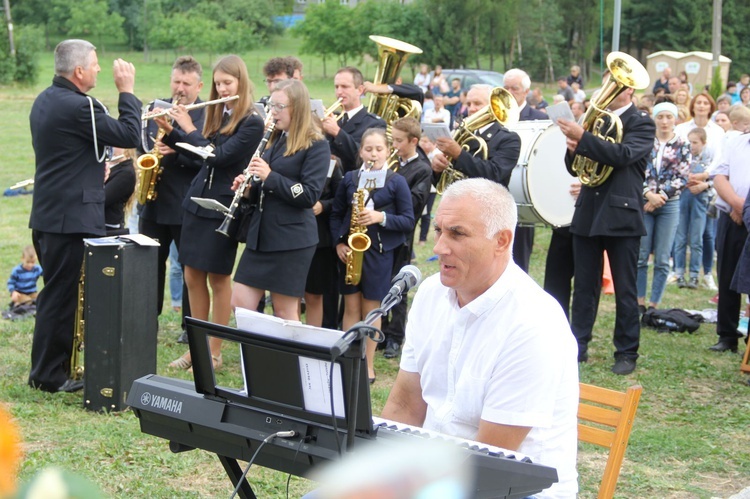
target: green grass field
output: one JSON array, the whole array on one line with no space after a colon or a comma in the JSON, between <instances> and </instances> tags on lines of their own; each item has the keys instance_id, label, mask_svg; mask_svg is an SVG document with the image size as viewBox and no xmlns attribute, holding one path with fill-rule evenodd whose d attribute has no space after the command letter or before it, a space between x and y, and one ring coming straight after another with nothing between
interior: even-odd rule
<instances>
[{"instance_id":1,"label":"green grass field","mask_svg":"<svg viewBox=\"0 0 750 499\"><path fill-rule=\"evenodd\" d=\"M714 325L704 325L694 334L661 334L643 329L638 369L630 376L620 377L610 373L613 349L611 339L614 320L614 298L603 296L588 364L580 366L581 381L621 390L637 382L645 388L615 496L623 498L698 498L727 497L750 485L750 440L747 433L750 421L750 393L739 370L739 354L714 354L706 349L716 341ZM97 484L110 497L229 497L232 487L216 457L202 451L171 454L166 441L142 434L132 412L101 414L83 411L81 394L47 394L26 388L33 320L0 323L0 400L10 408L22 430L25 454L19 479L25 483L46 466L60 466L79 473ZM41 56L42 77L34 88L0 88L0 102L3 118L0 122L0 184L4 189L14 183L33 176L34 163L27 118L35 95L50 83L52 62L51 54ZM116 94L109 69L113 58L118 55L137 64L136 93L144 100L167 96L172 53L152 54L152 63L144 64L140 53L118 54L108 53L99 57L103 70L93 94L116 110ZM19 260L22 247L31 241L28 219L31 196L2 197L0 212L0 274L7 276ZM170 372L165 366L185 350L175 342L179 331L179 315L169 311L160 318L157 374L188 378L186 373ZM586 445L579 453L581 497L595 497L606 454ZM298 41L280 40L259 51L244 55L252 79L262 86L260 68L268 57L297 53ZM256 467L249 474L259 497L285 497L286 475ZM663 306L696 309L709 308L710 290L680 290L669 285ZM377 357L378 378L372 393L373 414L379 414L397 370L397 361ZM332 82L322 77L322 61L303 56L306 79L312 95L333 102ZM541 284L550 230L538 227L530 274ZM240 379L236 352L226 349L219 383L233 385ZM436 264L427 262L432 246L417 246L417 263L426 275L436 272ZM292 476L290 497L298 497L315 486L311 482ZM208 56L196 54L206 68L210 67ZM375 66L369 64L366 72L372 75ZM335 70L329 61L328 75Z\"/></svg>"}]
</instances>

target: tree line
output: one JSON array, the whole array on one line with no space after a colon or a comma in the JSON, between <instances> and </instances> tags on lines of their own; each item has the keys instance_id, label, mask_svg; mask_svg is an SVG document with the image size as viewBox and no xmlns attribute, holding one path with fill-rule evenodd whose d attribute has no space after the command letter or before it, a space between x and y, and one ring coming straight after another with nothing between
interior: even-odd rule
<instances>
[{"instance_id":1,"label":"tree line","mask_svg":"<svg viewBox=\"0 0 750 499\"><path fill-rule=\"evenodd\" d=\"M587 80L611 47L613 2L597 0L416 0L403 5L397 0L369 0L350 7L333 0L317 3L309 0L305 19L291 31L302 39L302 53L314 54L340 65L361 60L364 54L375 55L376 49L367 36L371 34L390 36L420 46L425 53L410 59L410 63L440 64L446 67L470 67L499 70L515 66L525 68L535 81L551 81L567 72L570 64L579 64ZM111 43L134 50L172 49L175 54L196 51L217 53L249 51L284 33L274 18L292 12L293 0L10 0L21 53L52 47L50 40L73 36L90 38L104 52ZM711 51L712 0L622 0L621 48L644 62L647 54L656 50ZM731 78L750 71L750 45L741 39L750 21L750 3L739 0L723 0L722 53L732 59ZM8 64L7 35L0 45L0 83L4 66Z\"/></svg>"}]
</instances>

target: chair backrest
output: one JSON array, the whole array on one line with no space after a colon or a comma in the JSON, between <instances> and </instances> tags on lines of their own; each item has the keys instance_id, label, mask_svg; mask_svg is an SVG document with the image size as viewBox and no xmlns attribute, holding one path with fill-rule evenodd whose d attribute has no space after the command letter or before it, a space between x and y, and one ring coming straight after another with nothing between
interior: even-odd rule
<instances>
[{"instance_id":1,"label":"chair backrest","mask_svg":"<svg viewBox=\"0 0 750 499\"><path fill-rule=\"evenodd\" d=\"M625 393L588 384L580 383L580 399L578 413L578 440L608 448L609 453L598 495L598 499L612 498L614 493L642 390L640 385L629 387Z\"/></svg>"}]
</instances>

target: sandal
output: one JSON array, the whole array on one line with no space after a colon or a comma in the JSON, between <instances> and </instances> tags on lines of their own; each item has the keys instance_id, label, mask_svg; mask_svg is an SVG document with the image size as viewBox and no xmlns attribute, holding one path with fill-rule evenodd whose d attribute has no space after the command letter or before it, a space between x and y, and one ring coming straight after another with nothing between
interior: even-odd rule
<instances>
[{"instance_id":1,"label":"sandal","mask_svg":"<svg viewBox=\"0 0 750 499\"><path fill-rule=\"evenodd\" d=\"M223 361L221 353L220 355L211 357L212 359L213 368L215 371L219 369L223 365ZM188 373L193 373L193 371L192 366L188 368Z\"/></svg>"},{"instance_id":2,"label":"sandal","mask_svg":"<svg viewBox=\"0 0 750 499\"><path fill-rule=\"evenodd\" d=\"M168 364L169 368L185 370L191 369L192 365L192 361L184 356L182 356Z\"/></svg>"}]
</instances>

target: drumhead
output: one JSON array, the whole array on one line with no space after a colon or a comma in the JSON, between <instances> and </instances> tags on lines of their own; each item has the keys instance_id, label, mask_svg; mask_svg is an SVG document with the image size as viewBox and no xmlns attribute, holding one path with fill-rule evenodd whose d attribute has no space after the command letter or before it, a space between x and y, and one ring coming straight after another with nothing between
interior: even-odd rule
<instances>
[{"instance_id":1,"label":"drumhead","mask_svg":"<svg viewBox=\"0 0 750 499\"><path fill-rule=\"evenodd\" d=\"M569 194L570 185L578 180L570 175L565 167L566 140L559 128L550 121L520 122L512 129L520 135L522 142L522 152L511 182L513 187L512 192L519 206L519 221L522 225L539 223L559 227L570 225L573 216L575 199ZM523 192L519 200L519 187Z\"/></svg>"}]
</instances>

